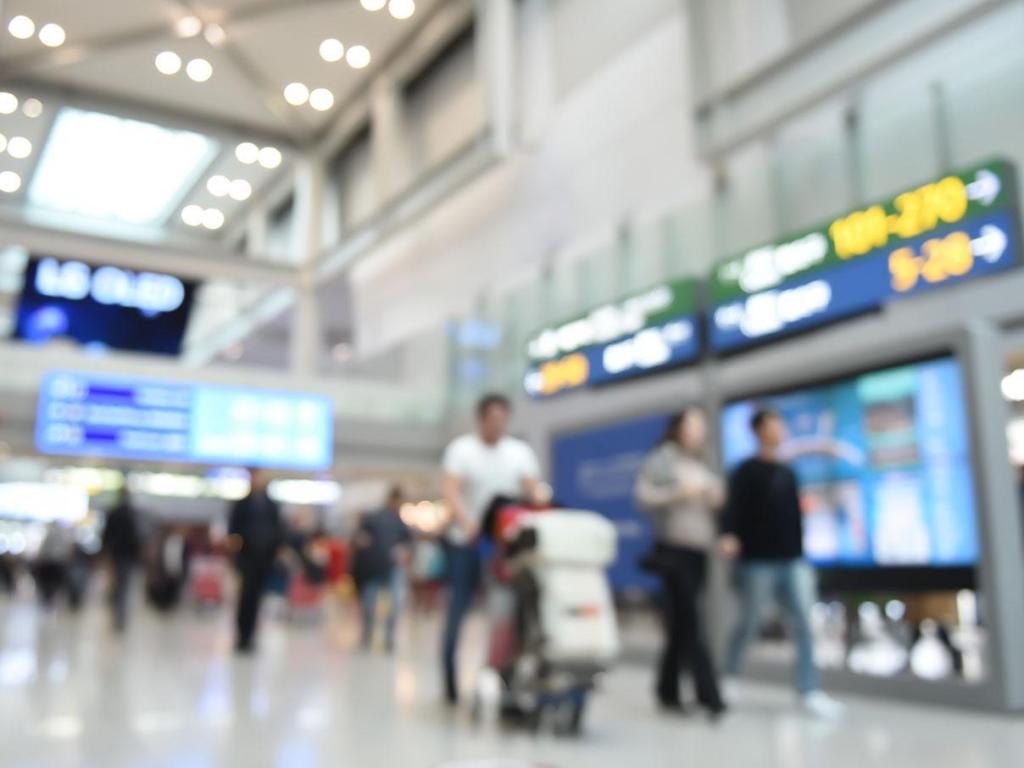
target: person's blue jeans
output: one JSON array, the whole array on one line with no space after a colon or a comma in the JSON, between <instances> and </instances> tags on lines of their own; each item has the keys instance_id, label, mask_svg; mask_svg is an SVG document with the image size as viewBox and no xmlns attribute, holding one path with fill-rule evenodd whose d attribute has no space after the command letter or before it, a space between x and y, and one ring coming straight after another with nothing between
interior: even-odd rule
<instances>
[{"instance_id":1,"label":"person's blue jeans","mask_svg":"<svg viewBox=\"0 0 1024 768\"><path fill-rule=\"evenodd\" d=\"M446 543L445 549L449 596L448 609L443 644L443 663L447 699L453 703L457 698L458 692L456 665L456 656L461 628L475 593L480 583L482 572L482 559L477 545L462 546Z\"/></svg>"},{"instance_id":2,"label":"person's blue jeans","mask_svg":"<svg viewBox=\"0 0 1024 768\"><path fill-rule=\"evenodd\" d=\"M730 677L739 673L748 647L758 635L765 609L774 602L786 609L797 646L797 688L803 694L820 688L818 672L814 660L813 637L810 622L811 609L816 598L815 576L812 566L803 559L786 560L754 560L742 562L737 568L742 595L742 616L729 645L726 668Z\"/></svg>"},{"instance_id":3,"label":"person's blue jeans","mask_svg":"<svg viewBox=\"0 0 1024 768\"><path fill-rule=\"evenodd\" d=\"M373 639L376 622L378 600L381 592L385 590L389 591L389 607L386 625L386 644L388 649L393 648L398 617L404 604L406 582L404 569L393 566L387 576L371 578L362 586L361 593L363 624L362 644L368 647Z\"/></svg>"}]
</instances>

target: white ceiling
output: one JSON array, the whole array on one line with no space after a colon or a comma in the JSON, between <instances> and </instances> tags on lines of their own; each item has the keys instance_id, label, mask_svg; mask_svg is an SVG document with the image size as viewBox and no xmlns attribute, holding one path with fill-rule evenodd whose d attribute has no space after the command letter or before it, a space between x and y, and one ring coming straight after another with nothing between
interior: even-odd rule
<instances>
[{"instance_id":1,"label":"white ceiling","mask_svg":"<svg viewBox=\"0 0 1024 768\"><path fill-rule=\"evenodd\" d=\"M354 0L41 0L8 0L1 4L4 28L0 33L0 81L44 83L85 93L211 120L227 126L254 130L301 140L327 125L333 112L359 89L376 66L387 59L442 0L417 0L415 16L407 20L395 19L385 10L370 13ZM7 20L18 14L29 15L38 27L50 21L60 24L68 34L64 46L48 50L37 39L19 40L6 33ZM194 57L206 58L214 67L213 77L205 83L193 83L183 72L172 76L161 75L154 66L154 57L163 50L175 51L185 62ZM346 45L360 44L368 47L374 60L368 68L356 71L343 62L327 63L318 56L319 43L326 37L336 37ZM335 109L324 113L286 104L282 89L293 81L330 89L335 95ZM175 34L175 21L190 14L223 27L227 40L217 48L201 36L184 40Z\"/></svg>"}]
</instances>

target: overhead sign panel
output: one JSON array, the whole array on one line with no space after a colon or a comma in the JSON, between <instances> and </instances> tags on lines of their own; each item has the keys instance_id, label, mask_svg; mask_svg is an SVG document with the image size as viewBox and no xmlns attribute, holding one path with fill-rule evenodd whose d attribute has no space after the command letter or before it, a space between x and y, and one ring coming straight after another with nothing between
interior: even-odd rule
<instances>
[{"instance_id":1,"label":"overhead sign panel","mask_svg":"<svg viewBox=\"0 0 1024 768\"><path fill-rule=\"evenodd\" d=\"M333 405L327 398L310 394L122 377L79 372L58 371L46 375L42 384L37 408L36 445L43 453L197 463L230 464L310 471L327 469L333 462Z\"/></svg>"},{"instance_id":2,"label":"overhead sign panel","mask_svg":"<svg viewBox=\"0 0 1024 768\"><path fill-rule=\"evenodd\" d=\"M604 305L581 317L544 328L529 339L527 349L531 365L525 377L525 388L530 395L541 397L588 385L605 383L688 362L697 358L701 350L694 280L685 280L661 285L632 295L621 301Z\"/></svg>"},{"instance_id":3,"label":"overhead sign panel","mask_svg":"<svg viewBox=\"0 0 1024 768\"><path fill-rule=\"evenodd\" d=\"M717 266L711 277L709 323L711 349L726 351L875 308L894 298L1009 268L1017 261L1020 247L1015 204L1016 189L1013 168L1005 161L993 161L901 193L892 198L838 217L828 224L779 242L759 247Z\"/></svg>"}]
</instances>

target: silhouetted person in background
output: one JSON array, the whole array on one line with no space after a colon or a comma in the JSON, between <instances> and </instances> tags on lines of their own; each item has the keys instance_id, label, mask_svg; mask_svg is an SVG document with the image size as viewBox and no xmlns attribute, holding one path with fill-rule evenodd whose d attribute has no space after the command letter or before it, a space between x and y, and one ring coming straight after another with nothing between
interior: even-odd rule
<instances>
[{"instance_id":1,"label":"silhouetted person in background","mask_svg":"<svg viewBox=\"0 0 1024 768\"><path fill-rule=\"evenodd\" d=\"M639 505L652 516L655 526L655 548L647 562L663 581L666 642L659 666L656 694L660 704L668 710L683 711L683 703L680 692L680 674L685 669L691 670L699 703L713 716L724 710L710 653L707 648L699 602L706 578L708 552L714 545L718 527L717 516L725 498L723 481L708 466L705 456L707 425L703 412L697 408L689 408L671 419L659 443L647 458L638 477L635 492Z\"/></svg>"},{"instance_id":2,"label":"silhouetted person in background","mask_svg":"<svg viewBox=\"0 0 1024 768\"><path fill-rule=\"evenodd\" d=\"M404 601L407 567L411 557L412 533L399 514L404 497L400 488L395 487L390 490L385 506L381 509L364 517L355 540L363 570L360 588L360 598L363 610L363 624L362 643L364 647L369 647L373 639L378 599L381 592L385 590L389 591L389 606L386 630L386 646L389 651L393 650L398 617Z\"/></svg>"},{"instance_id":3,"label":"silhouetted person in background","mask_svg":"<svg viewBox=\"0 0 1024 768\"><path fill-rule=\"evenodd\" d=\"M111 592L110 597L115 631L120 633L125 630L127 623L128 606L133 572L139 558L140 548L140 538L134 509L127 491L122 489L113 507L108 514L103 535L103 552L109 561L111 572Z\"/></svg>"},{"instance_id":4,"label":"silhouetted person in background","mask_svg":"<svg viewBox=\"0 0 1024 768\"><path fill-rule=\"evenodd\" d=\"M75 610L78 606L78 597L75 593L71 577L72 560L75 556L75 543L70 526L61 520L49 523L37 556L35 565L33 569L41 602L47 608L52 607L58 594L64 592L67 596L69 604Z\"/></svg>"},{"instance_id":5,"label":"silhouetted person in background","mask_svg":"<svg viewBox=\"0 0 1024 768\"><path fill-rule=\"evenodd\" d=\"M786 609L794 632L797 648L797 686L805 708L817 716L834 717L840 715L843 707L822 691L815 662L810 615L816 594L814 569L803 555L803 524L797 475L779 458L779 450L786 437L786 427L779 413L763 408L753 415L750 426L758 442L758 453L741 463L731 474L720 549L726 557L739 558L738 573L742 594L742 617L732 637L727 658L727 674L734 676L739 673L748 646L757 636L765 609L777 600Z\"/></svg>"},{"instance_id":6,"label":"silhouetted person in background","mask_svg":"<svg viewBox=\"0 0 1024 768\"><path fill-rule=\"evenodd\" d=\"M236 648L241 653L252 652L260 606L268 577L272 569L278 548L284 540L284 532L279 505L268 496L267 489L269 481L263 470L253 468L250 472L250 493L244 498L235 503L231 510L229 522L229 533L232 537L232 546L236 554L236 563L241 579L241 586L237 610L237 625Z\"/></svg>"}]
</instances>

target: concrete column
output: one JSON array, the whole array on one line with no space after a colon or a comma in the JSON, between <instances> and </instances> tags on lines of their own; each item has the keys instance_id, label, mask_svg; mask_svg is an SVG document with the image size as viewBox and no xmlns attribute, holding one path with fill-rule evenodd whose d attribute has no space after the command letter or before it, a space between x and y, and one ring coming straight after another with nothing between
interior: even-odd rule
<instances>
[{"instance_id":1,"label":"concrete column","mask_svg":"<svg viewBox=\"0 0 1024 768\"><path fill-rule=\"evenodd\" d=\"M322 330L319 311L315 268L321 246L325 170L324 163L314 155L306 154L297 161L295 169L295 204L290 253L301 273L292 320L290 351L290 368L295 375L313 376L318 373L323 347Z\"/></svg>"},{"instance_id":2,"label":"concrete column","mask_svg":"<svg viewBox=\"0 0 1024 768\"><path fill-rule=\"evenodd\" d=\"M476 52L478 76L482 84L485 114L495 148L499 154L507 154L512 148L512 130L514 115L516 13L514 0L476 0Z\"/></svg>"},{"instance_id":3,"label":"concrete column","mask_svg":"<svg viewBox=\"0 0 1024 768\"><path fill-rule=\"evenodd\" d=\"M542 139L557 98L557 87L555 67L553 57L554 45L551 18L551 0L522 0L520 7L520 46L514 63L519 82L513 93L518 111L516 127L520 141L529 145L537 143Z\"/></svg>"},{"instance_id":4,"label":"concrete column","mask_svg":"<svg viewBox=\"0 0 1024 768\"><path fill-rule=\"evenodd\" d=\"M397 83L389 76L383 74L376 77L371 86L371 159L378 203L382 205L391 200L405 188L416 171L416 165L407 128L401 91Z\"/></svg>"}]
</instances>

